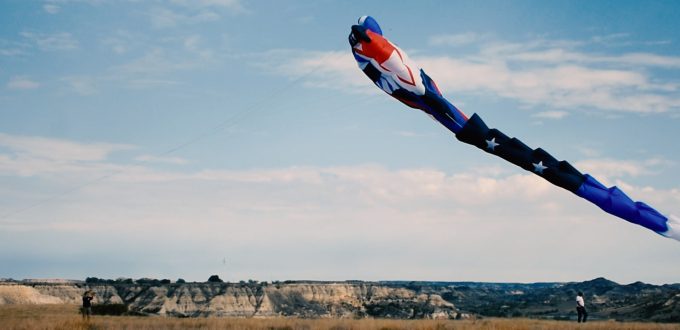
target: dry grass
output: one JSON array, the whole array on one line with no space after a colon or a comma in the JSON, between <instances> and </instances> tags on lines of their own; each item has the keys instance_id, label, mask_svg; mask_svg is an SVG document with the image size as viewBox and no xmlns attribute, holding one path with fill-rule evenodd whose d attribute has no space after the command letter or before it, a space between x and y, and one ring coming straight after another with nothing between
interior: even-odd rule
<instances>
[{"instance_id":1,"label":"dry grass","mask_svg":"<svg viewBox=\"0 0 680 330\"><path fill-rule=\"evenodd\" d=\"M534 329L539 330L568 330L572 329L615 330L659 330L680 329L680 324L628 323L605 321L582 324L571 322L532 320L526 319L487 319L471 321L401 320L368 319L354 320L319 319L315 320L288 318L249 319L229 318L187 318L183 319L159 317L127 317L95 316L89 321L84 321L78 313L78 306L72 305L0 305L0 329L144 329L232 329L244 330L267 329L314 330L318 329L335 330L402 329L407 330L442 330L446 329L467 330L475 329L506 330Z\"/></svg>"}]
</instances>

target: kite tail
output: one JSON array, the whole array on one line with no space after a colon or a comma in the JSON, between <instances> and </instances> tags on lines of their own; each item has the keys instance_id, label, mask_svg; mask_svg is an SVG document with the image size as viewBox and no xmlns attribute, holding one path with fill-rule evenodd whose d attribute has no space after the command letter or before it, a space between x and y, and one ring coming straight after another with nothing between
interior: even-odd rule
<instances>
[{"instance_id":1,"label":"kite tail","mask_svg":"<svg viewBox=\"0 0 680 330\"><path fill-rule=\"evenodd\" d=\"M606 212L654 231L664 236L678 240L680 240L680 219L674 216L666 217L650 206L642 202L631 200L625 193L615 186L608 188L586 173L583 185L574 193L596 205Z\"/></svg>"},{"instance_id":2,"label":"kite tail","mask_svg":"<svg viewBox=\"0 0 680 330\"><path fill-rule=\"evenodd\" d=\"M511 138L496 129L490 129L477 114L473 114L458 133L456 133L456 138L461 141L475 146L487 152L502 158L528 171L535 173L551 183L561 187L589 201L609 213L632 223L640 225L666 237L672 238L680 241L680 218L674 216L666 217L645 203L633 201L615 186L608 188L589 175L581 173L566 161L559 161L541 148L532 149L516 138Z\"/></svg>"}]
</instances>

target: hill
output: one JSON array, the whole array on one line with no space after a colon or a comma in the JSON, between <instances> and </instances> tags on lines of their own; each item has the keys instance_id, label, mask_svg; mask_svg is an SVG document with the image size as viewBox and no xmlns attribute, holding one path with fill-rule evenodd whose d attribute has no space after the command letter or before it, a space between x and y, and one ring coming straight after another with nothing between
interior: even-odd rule
<instances>
[{"instance_id":1,"label":"hill","mask_svg":"<svg viewBox=\"0 0 680 330\"><path fill-rule=\"evenodd\" d=\"M560 283L510 283L389 281L377 282L349 281L339 282L293 281L268 283L255 281L235 283L210 282L206 283L162 283L156 280L121 281L103 280L88 283L77 281L10 281L0 282L0 304L36 304L79 303L82 294L87 288L97 292L95 304L125 304L130 312L141 315L244 317L295 316L306 318L351 318L442 319L492 317L524 317L563 320L573 318L576 292L584 291L591 319L610 319L630 321L680 322L680 285L653 285L640 282L622 285L600 277L591 281Z\"/></svg>"}]
</instances>

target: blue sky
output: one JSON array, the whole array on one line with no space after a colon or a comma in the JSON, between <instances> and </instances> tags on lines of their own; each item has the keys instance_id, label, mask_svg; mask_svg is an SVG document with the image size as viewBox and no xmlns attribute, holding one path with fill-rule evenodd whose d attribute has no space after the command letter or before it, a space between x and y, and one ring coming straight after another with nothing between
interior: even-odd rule
<instances>
[{"instance_id":1,"label":"blue sky","mask_svg":"<svg viewBox=\"0 0 680 330\"><path fill-rule=\"evenodd\" d=\"M377 280L576 281L602 276L621 282L673 283L680 277L680 246L645 229L614 218L581 199L507 163L459 142L438 123L382 94L355 66L346 40L349 28L360 15L371 14L382 24L385 35L402 48L436 80L446 97L468 114L478 113L488 124L558 157L668 214L680 214L680 149L678 145L680 117L680 5L673 1L375 1L251 1L229 0L124 1L88 0L21 1L0 1L0 277L26 278L143 277L202 280L215 273L226 280L259 279Z\"/></svg>"}]
</instances>

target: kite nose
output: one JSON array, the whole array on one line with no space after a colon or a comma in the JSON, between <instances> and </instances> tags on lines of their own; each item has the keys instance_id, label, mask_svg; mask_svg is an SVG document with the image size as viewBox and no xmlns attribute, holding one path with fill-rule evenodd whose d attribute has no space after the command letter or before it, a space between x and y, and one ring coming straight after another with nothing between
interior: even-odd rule
<instances>
[{"instance_id":1,"label":"kite nose","mask_svg":"<svg viewBox=\"0 0 680 330\"><path fill-rule=\"evenodd\" d=\"M378 35L383 35L382 31L377 21L372 17L367 15L368 16L363 16L359 18L358 23L360 25L370 30L375 33L380 34Z\"/></svg>"},{"instance_id":2,"label":"kite nose","mask_svg":"<svg viewBox=\"0 0 680 330\"><path fill-rule=\"evenodd\" d=\"M367 42L371 42L371 38L367 35L366 31L368 29L360 25L353 25L351 28L351 34L355 40Z\"/></svg>"}]
</instances>

